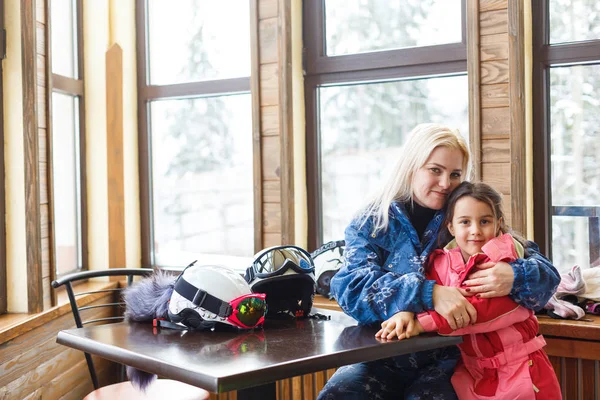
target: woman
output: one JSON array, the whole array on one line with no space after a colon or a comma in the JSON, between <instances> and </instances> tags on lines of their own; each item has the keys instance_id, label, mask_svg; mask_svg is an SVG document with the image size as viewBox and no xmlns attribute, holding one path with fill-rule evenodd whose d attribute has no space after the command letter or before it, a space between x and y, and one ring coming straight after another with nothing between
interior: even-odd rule
<instances>
[{"instance_id":1,"label":"woman","mask_svg":"<svg viewBox=\"0 0 600 400\"><path fill-rule=\"evenodd\" d=\"M475 295L485 298L509 295L516 302L532 310L540 309L551 296L560 280L560 275L550 262L540 254L535 243L528 248L529 258L511 262L485 263L464 282L465 289L437 285L434 281L425 279L424 268L428 256L436 247L436 241L444 215L443 209L448 196L469 174L470 155L466 143L457 131L439 124L420 124L410 133L402 155L390 179L375 198L356 216L346 229L345 263L331 281L331 292L343 310L362 324L381 323L401 311L421 312L433 309L446 320L452 329L459 329L476 322L478 313L465 297ZM455 346L347 366L338 369L320 393L319 399L343 399L358 398L457 399L449 380L460 354Z\"/></svg>"}]
</instances>

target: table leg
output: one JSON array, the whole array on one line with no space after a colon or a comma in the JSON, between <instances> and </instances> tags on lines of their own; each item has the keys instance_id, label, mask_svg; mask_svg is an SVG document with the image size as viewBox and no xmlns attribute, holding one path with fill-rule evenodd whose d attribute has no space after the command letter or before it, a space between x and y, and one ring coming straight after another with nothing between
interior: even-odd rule
<instances>
[{"instance_id":1,"label":"table leg","mask_svg":"<svg viewBox=\"0 0 600 400\"><path fill-rule=\"evenodd\" d=\"M272 382L274 383L270 383L254 387L243 389L237 391L237 400L276 400L276 382Z\"/></svg>"}]
</instances>

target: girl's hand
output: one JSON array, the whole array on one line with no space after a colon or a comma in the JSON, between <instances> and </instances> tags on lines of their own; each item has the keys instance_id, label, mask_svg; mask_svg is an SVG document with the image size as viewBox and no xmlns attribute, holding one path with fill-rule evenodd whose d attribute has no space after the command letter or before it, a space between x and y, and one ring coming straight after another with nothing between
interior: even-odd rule
<instances>
[{"instance_id":1,"label":"girl's hand","mask_svg":"<svg viewBox=\"0 0 600 400\"><path fill-rule=\"evenodd\" d=\"M436 284L433 290L433 300L434 310L448 321L448 323L453 330L460 329L476 322L477 318L477 312L473 305L464 296L471 296L471 293L459 288L451 287L447 287Z\"/></svg>"},{"instance_id":2,"label":"girl's hand","mask_svg":"<svg viewBox=\"0 0 600 400\"><path fill-rule=\"evenodd\" d=\"M506 262L488 262L478 266L477 270L469 275L467 280L463 282L463 285L468 287L469 293L478 295L481 298L489 298L505 296L509 294L512 289L514 281L514 272L512 267Z\"/></svg>"},{"instance_id":3,"label":"girl's hand","mask_svg":"<svg viewBox=\"0 0 600 400\"><path fill-rule=\"evenodd\" d=\"M392 339L397 336L399 340L406 339L418 335L424 331L422 325L414 317L414 312L399 312L381 324L381 329L374 335L378 338L387 339Z\"/></svg>"}]
</instances>

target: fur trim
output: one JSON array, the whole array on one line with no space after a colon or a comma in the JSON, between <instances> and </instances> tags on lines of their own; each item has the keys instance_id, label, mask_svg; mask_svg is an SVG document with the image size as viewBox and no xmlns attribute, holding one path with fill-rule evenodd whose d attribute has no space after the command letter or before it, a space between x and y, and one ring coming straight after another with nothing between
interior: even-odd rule
<instances>
[{"instance_id":1,"label":"fur trim","mask_svg":"<svg viewBox=\"0 0 600 400\"><path fill-rule=\"evenodd\" d=\"M153 374L128 366L126 368L127 376L130 381L135 388L143 392L145 392L148 387L157 379L157 375Z\"/></svg>"},{"instance_id":2,"label":"fur trim","mask_svg":"<svg viewBox=\"0 0 600 400\"><path fill-rule=\"evenodd\" d=\"M146 322L151 321L156 318L166 318L168 314L168 306L174 287L176 277L166 272L156 269L152 275L137 282L124 290L124 300L126 305L125 318L131 321Z\"/></svg>"},{"instance_id":3,"label":"fur trim","mask_svg":"<svg viewBox=\"0 0 600 400\"><path fill-rule=\"evenodd\" d=\"M142 322L148 322L158 318L166 318L168 314L168 306L173 290L176 277L161 270L156 269L153 274L139 281L124 290L123 296L126 307L124 315L127 320ZM152 384L158 376L129 366L126 367L127 376L134 387L143 392Z\"/></svg>"}]
</instances>

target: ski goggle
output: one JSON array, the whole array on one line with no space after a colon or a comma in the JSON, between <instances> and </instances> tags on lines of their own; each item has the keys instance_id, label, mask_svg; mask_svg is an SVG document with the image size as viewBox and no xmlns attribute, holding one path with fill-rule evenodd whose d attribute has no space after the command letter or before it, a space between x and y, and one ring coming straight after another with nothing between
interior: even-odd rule
<instances>
[{"instance_id":1,"label":"ski goggle","mask_svg":"<svg viewBox=\"0 0 600 400\"><path fill-rule=\"evenodd\" d=\"M237 326L247 329L253 328L264 323L265 316L267 311L266 296L264 293L255 293L239 297L229 302L231 309L231 314L226 317L227 321Z\"/></svg>"},{"instance_id":2,"label":"ski goggle","mask_svg":"<svg viewBox=\"0 0 600 400\"><path fill-rule=\"evenodd\" d=\"M252 293L240 296L228 302L226 302L193 285L180 276L176 282L174 288L175 291L198 307L202 308L220 317L225 319L232 324L243 329L250 329L262 324L267 311L266 294L262 293Z\"/></svg>"},{"instance_id":3,"label":"ski goggle","mask_svg":"<svg viewBox=\"0 0 600 400\"><path fill-rule=\"evenodd\" d=\"M263 250L256 255L251 266L247 268L245 276L246 281L250 283L255 277L263 279L275 276L282 275L290 269L301 274L314 273L314 263L312 258L307 251L297 246L290 245L286 246L275 246Z\"/></svg>"}]
</instances>

